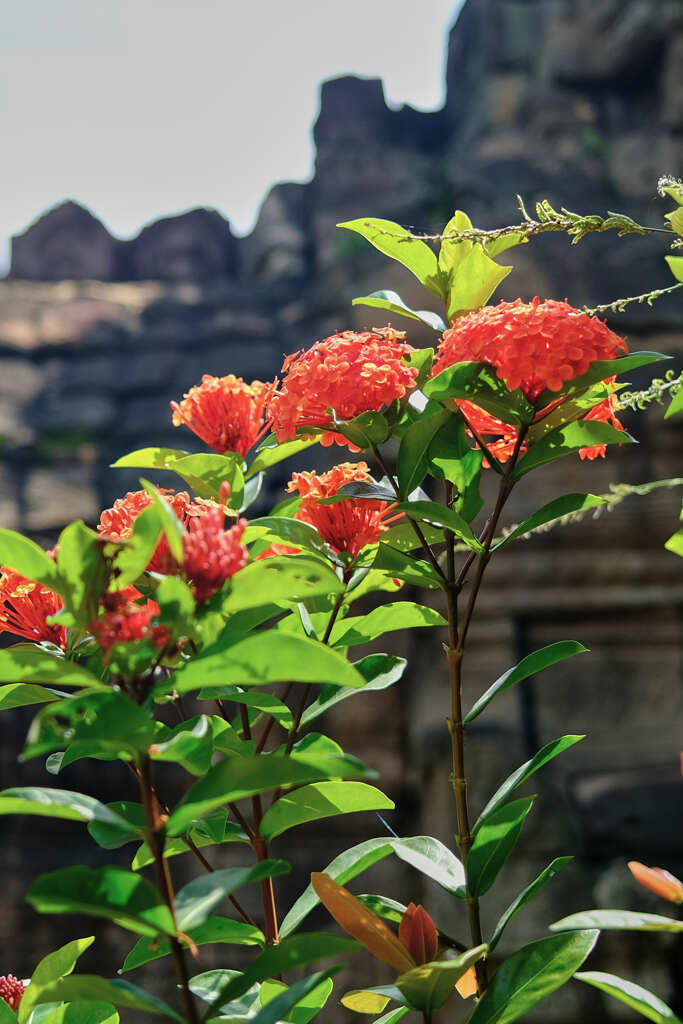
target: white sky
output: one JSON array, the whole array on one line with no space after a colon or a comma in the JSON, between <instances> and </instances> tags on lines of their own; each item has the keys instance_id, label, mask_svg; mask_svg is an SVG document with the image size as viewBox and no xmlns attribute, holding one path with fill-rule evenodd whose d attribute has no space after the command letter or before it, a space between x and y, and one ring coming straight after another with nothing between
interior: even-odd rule
<instances>
[{"instance_id":1,"label":"white sky","mask_svg":"<svg viewBox=\"0 0 683 1024\"><path fill-rule=\"evenodd\" d=\"M388 102L395 107L405 102L421 109L437 109L443 102L447 34L462 0L147 0L0 0L0 273L7 267L9 236L25 229L43 210L68 197L90 206L114 234L130 238L148 221L196 206L214 206L228 216L236 233L247 233L253 225L261 200L274 181L309 179L313 164L312 127L318 108L318 86L323 79L346 73L383 77Z\"/></svg>"}]
</instances>

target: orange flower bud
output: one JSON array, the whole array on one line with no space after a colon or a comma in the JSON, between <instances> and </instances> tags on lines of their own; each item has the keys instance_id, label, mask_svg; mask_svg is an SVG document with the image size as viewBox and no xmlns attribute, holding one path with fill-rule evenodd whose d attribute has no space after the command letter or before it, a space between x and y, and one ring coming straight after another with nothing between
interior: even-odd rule
<instances>
[{"instance_id":1,"label":"orange flower bud","mask_svg":"<svg viewBox=\"0 0 683 1024\"><path fill-rule=\"evenodd\" d=\"M649 889L662 898L678 904L683 903L683 882L667 871L658 867L649 867L635 861L630 861L628 866L635 879L642 885Z\"/></svg>"},{"instance_id":2,"label":"orange flower bud","mask_svg":"<svg viewBox=\"0 0 683 1024\"><path fill-rule=\"evenodd\" d=\"M400 940L418 965L430 962L435 958L438 945L438 934L433 921L430 916L421 905L416 906L412 901L407 908L400 923L398 935Z\"/></svg>"}]
</instances>

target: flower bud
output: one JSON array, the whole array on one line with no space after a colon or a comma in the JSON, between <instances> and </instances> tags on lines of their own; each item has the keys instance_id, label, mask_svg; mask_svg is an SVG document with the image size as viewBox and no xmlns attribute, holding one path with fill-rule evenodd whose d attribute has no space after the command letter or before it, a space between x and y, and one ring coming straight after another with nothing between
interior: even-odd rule
<instances>
[{"instance_id":1,"label":"flower bud","mask_svg":"<svg viewBox=\"0 0 683 1024\"><path fill-rule=\"evenodd\" d=\"M630 861L628 866L635 879L642 885L649 889L662 898L678 904L683 903L683 882L665 870L658 867L649 867L635 861Z\"/></svg>"},{"instance_id":2,"label":"flower bud","mask_svg":"<svg viewBox=\"0 0 683 1024\"><path fill-rule=\"evenodd\" d=\"M416 906L411 902L407 908L400 923L398 935L400 940L418 965L432 961L436 955L438 944L438 934L433 921L430 916L421 905Z\"/></svg>"}]
</instances>

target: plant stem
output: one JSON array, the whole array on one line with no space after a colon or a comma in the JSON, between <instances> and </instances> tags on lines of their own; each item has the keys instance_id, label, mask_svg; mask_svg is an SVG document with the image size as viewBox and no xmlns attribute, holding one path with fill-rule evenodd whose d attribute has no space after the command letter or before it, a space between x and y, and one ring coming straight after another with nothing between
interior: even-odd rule
<instances>
[{"instance_id":1,"label":"plant stem","mask_svg":"<svg viewBox=\"0 0 683 1024\"><path fill-rule=\"evenodd\" d=\"M147 841L153 855L158 887L169 910L177 934L169 938L186 1024L199 1024L200 1019L193 996L189 988L189 980L183 947L177 936L178 929L174 904L174 892L168 863L163 854L163 836L164 824L152 783L150 758L146 755L141 761L137 775L147 823Z\"/></svg>"},{"instance_id":2,"label":"plant stem","mask_svg":"<svg viewBox=\"0 0 683 1024\"><path fill-rule=\"evenodd\" d=\"M190 837L186 835L183 837L190 850L199 861L208 873L213 873L215 870ZM233 906L244 921L254 927L258 927L257 923L232 894L228 897Z\"/></svg>"}]
</instances>

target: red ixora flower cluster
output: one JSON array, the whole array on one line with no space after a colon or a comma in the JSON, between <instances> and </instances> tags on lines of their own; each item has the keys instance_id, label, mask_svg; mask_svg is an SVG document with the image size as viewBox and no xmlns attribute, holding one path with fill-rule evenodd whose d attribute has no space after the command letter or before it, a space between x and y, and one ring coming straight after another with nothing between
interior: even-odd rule
<instances>
[{"instance_id":1,"label":"red ixora flower cluster","mask_svg":"<svg viewBox=\"0 0 683 1024\"><path fill-rule=\"evenodd\" d=\"M248 385L243 379L232 374L221 377L207 375L203 375L201 384L192 387L180 403L171 401L173 426L186 425L213 450L221 454L229 450L245 456L255 443L263 437L269 427L268 404L275 386L275 382L266 384L256 380Z\"/></svg>"},{"instance_id":2,"label":"red ixora flower cluster","mask_svg":"<svg viewBox=\"0 0 683 1024\"><path fill-rule=\"evenodd\" d=\"M0 996L9 1006L15 1012L18 1010L21 999L26 987L24 983L11 974L6 976L0 976Z\"/></svg>"},{"instance_id":3,"label":"red ixora flower cluster","mask_svg":"<svg viewBox=\"0 0 683 1024\"><path fill-rule=\"evenodd\" d=\"M144 604L137 603L133 598L141 595L133 588L125 588L122 592L106 594L101 598L106 614L89 625L90 631L103 651L107 653L115 644L146 640L151 640L153 646L158 649L165 647L170 641L170 634L166 626L154 624L153 619L161 613L158 604L149 598Z\"/></svg>"},{"instance_id":4,"label":"red ixora flower cluster","mask_svg":"<svg viewBox=\"0 0 683 1024\"><path fill-rule=\"evenodd\" d=\"M145 508L152 504L153 499L145 490L134 492L127 492L125 496L116 500L113 507L102 512L97 529L104 539L116 542L124 541L131 536L136 518ZM186 492L175 493L168 488L158 488L159 492L171 506L178 519L186 525L190 516L196 513L197 509ZM148 571L161 572L168 559L169 553L168 542L164 534L160 539L147 567Z\"/></svg>"},{"instance_id":5,"label":"red ixora flower cluster","mask_svg":"<svg viewBox=\"0 0 683 1024\"><path fill-rule=\"evenodd\" d=\"M8 632L34 642L48 641L64 649L66 645L67 631L63 626L49 625L46 620L63 608L63 601L60 596L38 582L31 581L8 567L0 567L0 632ZM47 553L52 558L56 558L56 548Z\"/></svg>"},{"instance_id":6,"label":"red ixora flower cluster","mask_svg":"<svg viewBox=\"0 0 683 1024\"><path fill-rule=\"evenodd\" d=\"M544 390L559 391L565 383L586 372L594 361L612 359L627 350L626 343L598 319L577 310L565 302L535 299L529 304L520 299L482 308L459 318L444 334L436 354L433 377L449 366L461 361L483 361L495 367L498 376L511 389L520 388L531 403L535 403ZM493 454L504 462L510 455L517 439L516 429L468 402L461 402L461 406L469 422L479 433L499 436L489 447ZM615 414L613 397L609 396L591 410L583 419L609 422L617 429L623 428ZM592 459L605 453L605 445L580 449L580 457Z\"/></svg>"},{"instance_id":7,"label":"red ixora flower cluster","mask_svg":"<svg viewBox=\"0 0 683 1024\"><path fill-rule=\"evenodd\" d=\"M404 342L405 334L388 327L359 333L350 330L336 334L314 344L310 349L287 356L283 365L281 387L274 393L270 406L273 427L279 442L295 438L297 429L318 429L332 423L332 418L328 410L333 409L339 419L347 420L369 410L378 411L395 400L403 398L414 387L418 369L408 365L404 357L416 350ZM326 446L336 443L347 446L354 451L359 450L340 434L332 432L322 434L321 443Z\"/></svg>"},{"instance_id":8,"label":"red ixora flower cluster","mask_svg":"<svg viewBox=\"0 0 683 1024\"><path fill-rule=\"evenodd\" d=\"M298 491L303 500L294 518L308 523L316 528L326 542L338 553L344 552L355 558L364 546L375 543L392 522L400 518L400 514L391 516L395 504L384 501L350 498L328 505L321 505L319 500L336 495L342 486L354 481L368 481L372 480L365 462L339 464L326 473L319 475L314 472L295 473L287 488L289 492Z\"/></svg>"}]
</instances>

